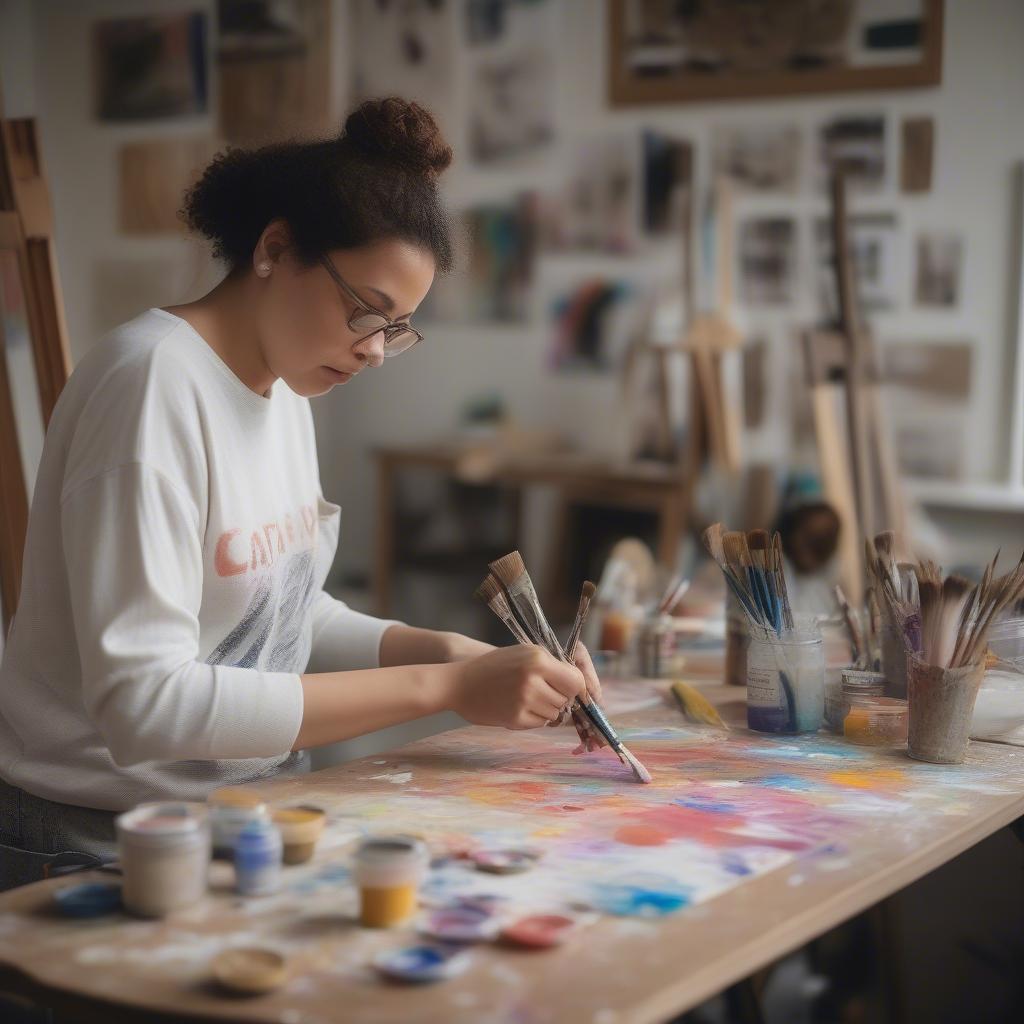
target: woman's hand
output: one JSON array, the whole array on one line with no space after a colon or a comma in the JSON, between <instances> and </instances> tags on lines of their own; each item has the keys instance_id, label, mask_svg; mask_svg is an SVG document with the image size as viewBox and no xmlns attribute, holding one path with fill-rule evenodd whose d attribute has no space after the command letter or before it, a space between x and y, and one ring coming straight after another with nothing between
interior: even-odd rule
<instances>
[{"instance_id":1,"label":"woman's hand","mask_svg":"<svg viewBox=\"0 0 1024 1024\"><path fill-rule=\"evenodd\" d=\"M588 689L584 675L580 669L560 661L542 648L530 645L517 645L498 649L452 666L450 707L473 724L497 726L518 730L534 728L557 721L563 709Z\"/></svg>"}]
</instances>

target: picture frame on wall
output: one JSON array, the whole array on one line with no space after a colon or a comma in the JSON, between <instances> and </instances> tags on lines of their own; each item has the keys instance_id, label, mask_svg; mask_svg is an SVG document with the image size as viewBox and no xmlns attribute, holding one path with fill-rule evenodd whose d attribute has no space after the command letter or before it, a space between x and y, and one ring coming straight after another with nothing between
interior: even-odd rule
<instances>
[{"instance_id":1,"label":"picture frame on wall","mask_svg":"<svg viewBox=\"0 0 1024 1024\"><path fill-rule=\"evenodd\" d=\"M838 0L824 5L813 0L697 0L683 5L662 0L608 0L609 100L612 106L750 98L785 95L925 87L942 82L943 0L907 0L890 16L869 0Z\"/></svg>"}]
</instances>

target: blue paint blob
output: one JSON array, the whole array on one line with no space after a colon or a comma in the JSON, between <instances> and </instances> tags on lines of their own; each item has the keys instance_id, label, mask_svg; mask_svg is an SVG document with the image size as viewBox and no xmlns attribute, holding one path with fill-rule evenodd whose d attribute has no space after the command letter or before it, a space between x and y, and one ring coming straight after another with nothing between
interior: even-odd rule
<instances>
[{"instance_id":1,"label":"blue paint blob","mask_svg":"<svg viewBox=\"0 0 1024 1024\"><path fill-rule=\"evenodd\" d=\"M90 918L112 913L122 906L122 893L120 884L100 883L84 883L56 890L54 896L55 902L63 915L78 918Z\"/></svg>"},{"instance_id":2,"label":"blue paint blob","mask_svg":"<svg viewBox=\"0 0 1024 1024\"><path fill-rule=\"evenodd\" d=\"M639 879L634 882L612 883L595 890L592 902L596 908L606 913L619 916L659 917L674 913L690 904L690 889L666 878Z\"/></svg>"},{"instance_id":3,"label":"blue paint blob","mask_svg":"<svg viewBox=\"0 0 1024 1024\"><path fill-rule=\"evenodd\" d=\"M723 851L720 855L720 859L723 867L730 873L741 877L750 875L754 872L747 864L741 855L733 851Z\"/></svg>"},{"instance_id":4,"label":"blue paint blob","mask_svg":"<svg viewBox=\"0 0 1024 1024\"><path fill-rule=\"evenodd\" d=\"M757 785L774 789L798 791L810 791L822 788L819 784L810 780L794 775L782 773L777 773L758 779L750 780Z\"/></svg>"},{"instance_id":5,"label":"blue paint blob","mask_svg":"<svg viewBox=\"0 0 1024 1024\"><path fill-rule=\"evenodd\" d=\"M674 799L674 805L696 810L714 813L732 813L736 811L736 807L734 803L696 796Z\"/></svg>"},{"instance_id":6,"label":"blue paint blob","mask_svg":"<svg viewBox=\"0 0 1024 1024\"><path fill-rule=\"evenodd\" d=\"M374 966L382 973L393 978L410 982L427 982L441 980L460 972L468 962L463 954L456 949L448 947L428 945L420 945L384 952L375 959Z\"/></svg>"}]
</instances>

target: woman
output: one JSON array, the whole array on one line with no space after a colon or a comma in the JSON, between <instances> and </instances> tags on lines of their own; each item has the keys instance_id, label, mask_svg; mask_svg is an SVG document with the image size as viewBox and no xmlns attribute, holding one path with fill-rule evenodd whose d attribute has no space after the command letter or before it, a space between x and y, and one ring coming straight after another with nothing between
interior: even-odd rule
<instances>
[{"instance_id":1,"label":"woman","mask_svg":"<svg viewBox=\"0 0 1024 1024\"><path fill-rule=\"evenodd\" d=\"M537 648L495 648L463 636L420 629L359 614L322 591L338 540L340 510L321 496L309 397L330 391L422 340L409 321L438 273L451 269L452 238L435 181L453 156L428 113L415 104L388 98L359 106L337 139L230 152L217 157L187 197L184 215L230 268L222 283L196 302L146 312L118 329L80 362L56 405L39 468L26 545L23 591L0 671L0 839L5 887L33 879L60 852L104 858L114 855L113 815L141 801L164 798L202 800L214 788L300 769L304 751L450 708L474 723L524 730L552 722L576 695L600 690L586 651L569 667Z\"/></svg>"}]
</instances>

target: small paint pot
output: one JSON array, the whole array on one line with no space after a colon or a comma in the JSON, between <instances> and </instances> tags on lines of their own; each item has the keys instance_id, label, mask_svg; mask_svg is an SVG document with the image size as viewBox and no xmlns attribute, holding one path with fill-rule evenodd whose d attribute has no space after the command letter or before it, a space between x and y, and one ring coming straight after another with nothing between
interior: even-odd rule
<instances>
[{"instance_id":1,"label":"small paint pot","mask_svg":"<svg viewBox=\"0 0 1024 1024\"><path fill-rule=\"evenodd\" d=\"M538 949L550 948L563 944L578 924L574 919L563 915L532 915L513 922L501 930L501 937L504 942L522 947Z\"/></svg>"},{"instance_id":2,"label":"small paint pot","mask_svg":"<svg viewBox=\"0 0 1024 1024\"><path fill-rule=\"evenodd\" d=\"M107 915L122 908L122 885L107 883L83 883L58 889L54 894L54 900L60 912L66 916L76 918L89 918Z\"/></svg>"},{"instance_id":3,"label":"small paint pot","mask_svg":"<svg viewBox=\"0 0 1024 1024\"><path fill-rule=\"evenodd\" d=\"M144 804L116 818L120 862L123 875L122 899L126 909L139 916L159 917L195 904L205 895L210 854L210 834L206 808L203 804L181 802Z\"/></svg>"},{"instance_id":4,"label":"small paint pot","mask_svg":"<svg viewBox=\"0 0 1024 1024\"><path fill-rule=\"evenodd\" d=\"M838 690L826 687L825 704L825 718L827 726L833 731L841 735L844 733L844 723L853 701L861 698L886 696L888 683L884 673L861 670L851 667L841 669Z\"/></svg>"},{"instance_id":5,"label":"small paint pot","mask_svg":"<svg viewBox=\"0 0 1024 1024\"><path fill-rule=\"evenodd\" d=\"M207 797L212 835L214 857L229 860L233 859L235 842L243 827L254 818L266 818L268 813L265 796L258 791L242 787L228 786L214 790Z\"/></svg>"},{"instance_id":6,"label":"small paint pot","mask_svg":"<svg viewBox=\"0 0 1024 1024\"><path fill-rule=\"evenodd\" d=\"M427 916L420 929L423 934L445 942L460 943L472 943L492 940L497 934L499 929L498 923L492 913L483 907L466 904L460 904L437 910Z\"/></svg>"},{"instance_id":7,"label":"small paint pot","mask_svg":"<svg viewBox=\"0 0 1024 1024\"><path fill-rule=\"evenodd\" d=\"M531 851L508 849L502 850L485 850L477 851L471 854L471 858L476 867L480 870L495 874L512 874L525 872L534 867L538 859L538 855Z\"/></svg>"},{"instance_id":8,"label":"small paint pot","mask_svg":"<svg viewBox=\"0 0 1024 1024\"><path fill-rule=\"evenodd\" d=\"M211 965L213 976L221 986L235 993L247 995L265 994L281 987L287 979L288 965L285 957L273 950L257 948L236 948L226 950L215 957Z\"/></svg>"},{"instance_id":9,"label":"small paint pot","mask_svg":"<svg viewBox=\"0 0 1024 1024\"><path fill-rule=\"evenodd\" d=\"M391 979L412 983L434 982L451 978L465 970L469 962L469 956L457 947L449 947L430 945L421 945L385 951L374 958L373 965L378 972Z\"/></svg>"},{"instance_id":10,"label":"small paint pot","mask_svg":"<svg viewBox=\"0 0 1024 1024\"><path fill-rule=\"evenodd\" d=\"M861 745L883 747L899 747L905 745L908 739L909 717L909 701L883 696L853 698L844 721L844 736L850 742Z\"/></svg>"},{"instance_id":11,"label":"small paint pot","mask_svg":"<svg viewBox=\"0 0 1024 1024\"><path fill-rule=\"evenodd\" d=\"M360 890L361 922L366 927L393 927L409 919L417 908L419 886L425 876L429 861L429 854L423 841L410 836L399 835L367 838L360 843L354 856L353 876Z\"/></svg>"},{"instance_id":12,"label":"small paint pot","mask_svg":"<svg viewBox=\"0 0 1024 1024\"><path fill-rule=\"evenodd\" d=\"M306 862L311 858L325 825L326 815L322 809L309 806L275 808L272 813L272 821L280 829L284 846L283 859L285 864L297 864Z\"/></svg>"},{"instance_id":13,"label":"small paint pot","mask_svg":"<svg viewBox=\"0 0 1024 1024\"><path fill-rule=\"evenodd\" d=\"M244 896L259 896L272 894L280 888L283 851L283 842L280 830L274 823L265 819L253 819L246 824L239 834L235 843L234 858L237 891Z\"/></svg>"}]
</instances>

